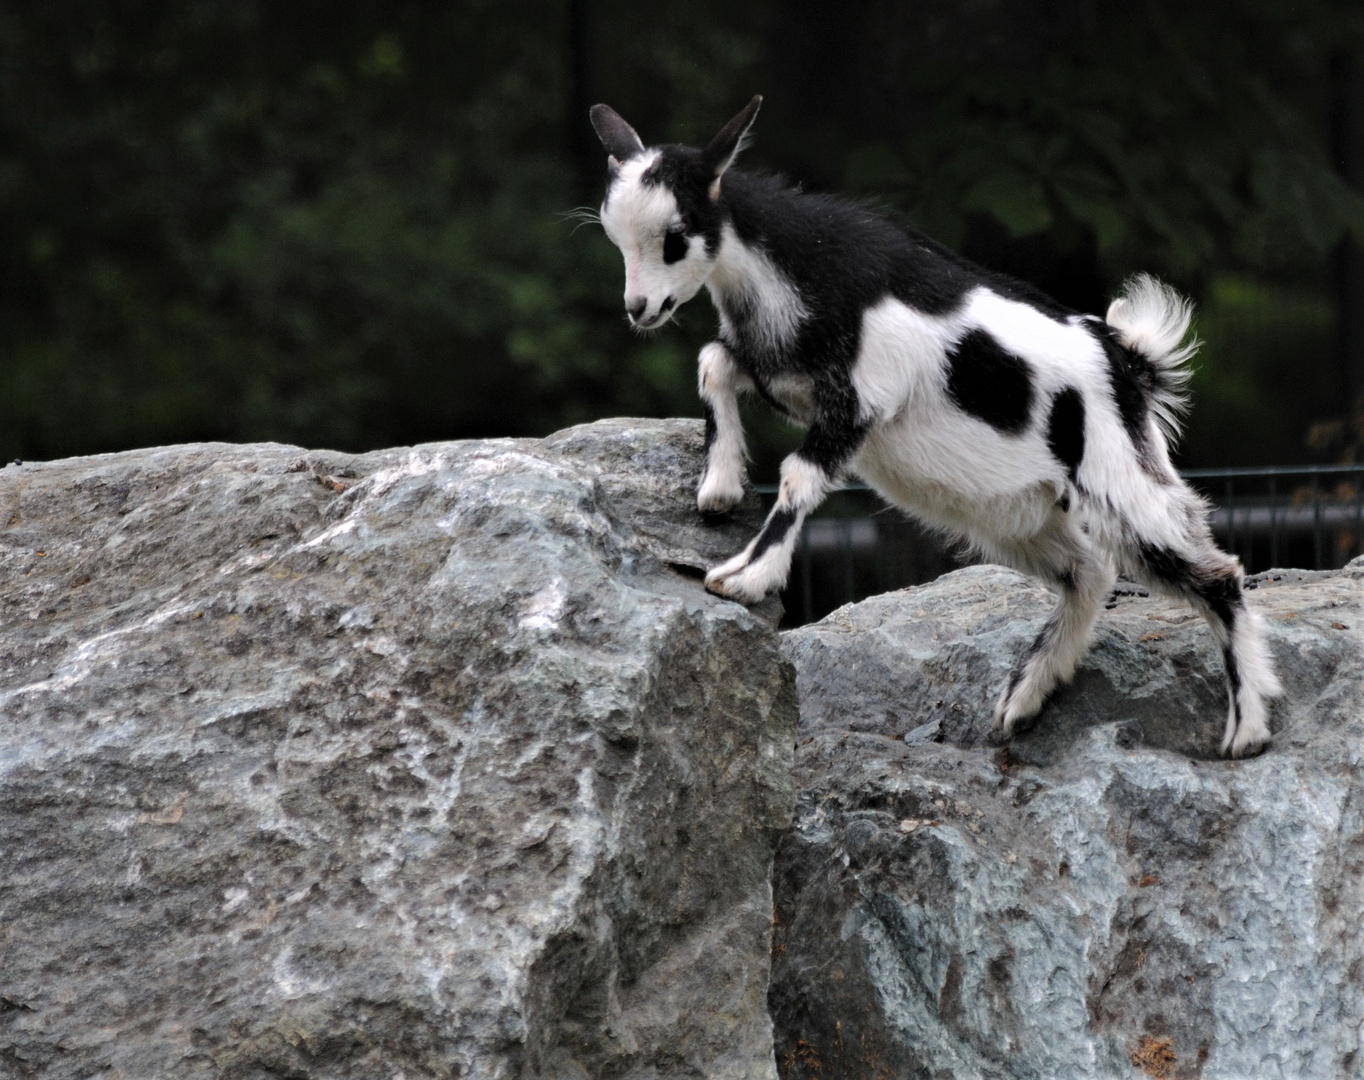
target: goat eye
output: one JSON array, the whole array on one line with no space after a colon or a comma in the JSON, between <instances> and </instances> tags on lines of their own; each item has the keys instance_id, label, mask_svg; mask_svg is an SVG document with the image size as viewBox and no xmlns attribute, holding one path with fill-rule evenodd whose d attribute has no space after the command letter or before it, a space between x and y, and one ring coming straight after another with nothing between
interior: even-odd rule
<instances>
[{"instance_id":1,"label":"goat eye","mask_svg":"<svg viewBox=\"0 0 1364 1080\"><path fill-rule=\"evenodd\" d=\"M688 243L683 233L679 232L667 231L664 236L663 253L664 263L669 264L676 263L684 258L688 249Z\"/></svg>"}]
</instances>

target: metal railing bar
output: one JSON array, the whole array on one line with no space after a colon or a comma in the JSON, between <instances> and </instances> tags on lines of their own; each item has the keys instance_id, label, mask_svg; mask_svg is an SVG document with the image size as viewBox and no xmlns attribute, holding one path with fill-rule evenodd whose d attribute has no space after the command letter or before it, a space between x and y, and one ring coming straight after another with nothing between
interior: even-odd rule
<instances>
[{"instance_id":1,"label":"metal railing bar","mask_svg":"<svg viewBox=\"0 0 1364 1080\"><path fill-rule=\"evenodd\" d=\"M1220 469L1206 468L1185 470L1180 474L1183 478L1193 480L1198 479L1223 480L1260 477L1271 478L1285 476L1326 476L1364 474L1364 464L1346 464L1342 465L1320 465L1241 467ZM866 484L856 481L849 481L831 490L831 494L842 492L860 492L873 490ZM761 495L776 495L779 489L777 484L754 484L754 491Z\"/></svg>"},{"instance_id":2,"label":"metal railing bar","mask_svg":"<svg viewBox=\"0 0 1364 1080\"><path fill-rule=\"evenodd\" d=\"M1218 479L1228 477L1275 476L1292 475L1334 475L1364 472L1364 464L1337 465L1268 466L1260 467L1206 468L1185 470L1180 473L1185 479Z\"/></svg>"}]
</instances>

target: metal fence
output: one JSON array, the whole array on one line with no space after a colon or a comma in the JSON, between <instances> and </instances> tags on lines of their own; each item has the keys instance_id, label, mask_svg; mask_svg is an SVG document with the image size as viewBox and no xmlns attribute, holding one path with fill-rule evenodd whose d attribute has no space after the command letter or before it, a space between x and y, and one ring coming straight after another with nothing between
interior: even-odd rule
<instances>
[{"instance_id":1,"label":"metal fence","mask_svg":"<svg viewBox=\"0 0 1364 1080\"><path fill-rule=\"evenodd\" d=\"M1364 468L1363 464L1190 470L1182 475L1213 504L1211 523L1218 542L1227 550L1236 552L1250 574L1285 566L1312 569L1338 568L1364 551ZM951 548L901 513L888 507L864 485L850 485L835 493L804 526L785 593L786 625L800 625L820 618L837 607L885 591L923 583L965 564ZM759 486L759 493L774 500L776 486Z\"/></svg>"}]
</instances>

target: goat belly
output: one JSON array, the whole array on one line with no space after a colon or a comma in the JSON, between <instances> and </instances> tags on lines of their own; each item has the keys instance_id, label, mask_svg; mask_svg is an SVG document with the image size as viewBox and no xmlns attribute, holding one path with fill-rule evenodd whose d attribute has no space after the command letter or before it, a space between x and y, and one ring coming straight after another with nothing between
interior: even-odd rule
<instances>
[{"instance_id":1,"label":"goat belly","mask_svg":"<svg viewBox=\"0 0 1364 1080\"><path fill-rule=\"evenodd\" d=\"M1065 484L1065 473L1038 434L1006 436L966 417L937 409L927 417L915 410L890 423L878 426L869 433L853 465L853 470L888 501L930 524L964 535L983 532L997 537L1033 535L1050 512Z\"/></svg>"}]
</instances>

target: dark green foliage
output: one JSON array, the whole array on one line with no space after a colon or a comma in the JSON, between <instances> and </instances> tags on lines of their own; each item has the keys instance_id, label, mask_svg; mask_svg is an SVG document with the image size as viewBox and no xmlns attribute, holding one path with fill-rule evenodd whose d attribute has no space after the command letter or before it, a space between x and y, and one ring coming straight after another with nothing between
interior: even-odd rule
<instances>
[{"instance_id":1,"label":"dark green foliage","mask_svg":"<svg viewBox=\"0 0 1364 1080\"><path fill-rule=\"evenodd\" d=\"M704 141L756 90L768 96L749 162L892 201L935 236L1091 309L1131 269L1153 269L1216 301L1221 276L1284 282L1306 296L1315 340L1331 344L1321 313L1326 254L1348 233L1364 240L1364 202L1336 178L1327 153L1328 67L1338 49L1359 47L1359 16L1327 2L1134 5L1110 12L1077 0L1032 5L929 3L914 5L628 4L618 0L374 4L189 0L174 3L33 0L0 8L0 454L42 457L193 439L274 439L352 449L437 438L536 433L605 414L698 414L692 366L712 318L699 299L662 335L636 338L624 326L620 258L594 226L578 228L565 212L599 201L605 169L585 108L605 99L652 141ZM1241 359L1206 319L1212 377L1198 382L1199 406L1234 430L1240 400L1273 405L1269 360ZM1297 447L1302 431L1284 429L1279 444Z\"/></svg>"}]
</instances>

